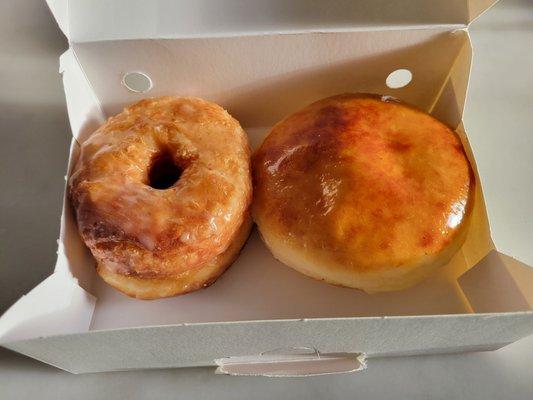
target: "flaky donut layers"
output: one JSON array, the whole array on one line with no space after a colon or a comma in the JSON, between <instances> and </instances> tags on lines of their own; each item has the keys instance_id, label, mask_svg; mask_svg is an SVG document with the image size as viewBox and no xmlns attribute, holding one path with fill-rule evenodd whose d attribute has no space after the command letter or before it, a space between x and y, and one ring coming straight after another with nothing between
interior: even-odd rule
<instances>
[{"instance_id":1,"label":"flaky donut layers","mask_svg":"<svg viewBox=\"0 0 533 400\"><path fill-rule=\"evenodd\" d=\"M429 115L405 104L375 95L345 94L318 101L284 119L274 127L254 156L254 198L253 215L266 244L280 261L309 276L330 283L364 290L369 292L397 290L411 286L423 279L432 271L448 262L464 242L474 197L474 177L460 140L450 128Z\"/></svg>"},{"instance_id":2,"label":"flaky donut layers","mask_svg":"<svg viewBox=\"0 0 533 400\"><path fill-rule=\"evenodd\" d=\"M249 231L249 207L252 195L248 139L240 124L218 105L196 98L163 97L140 101L107 121L82 144L80 156L69 181L69 193L76 215L81 236L98 262L98 273L109 283L131 296L142 298L166 297L190 291L214 281L227 267L238 253ZM160 294L150 284L162 287ZM168 280L171 284L161 284Z\"/></svg>"}]
</instances>

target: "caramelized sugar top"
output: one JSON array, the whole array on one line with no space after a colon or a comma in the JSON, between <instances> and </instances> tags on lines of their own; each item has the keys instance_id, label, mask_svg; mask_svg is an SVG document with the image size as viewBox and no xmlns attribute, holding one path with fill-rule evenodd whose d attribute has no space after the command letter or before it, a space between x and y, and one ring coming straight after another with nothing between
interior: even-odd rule
<instances>
[{"instance_id":1,"label":"caramelized sugar top","mask_svg":"<svg viewBox=\"0 0 533 400\"><path fill-rule=\"evenodd\" d=\"M255 217L259 224L300 248L325 252L345 266L361 269L385 266L400 266L424 256L436 254L449 244L461 229L472 202L474 180L470 165L458 136L448 127L434 118L416 109L395 101L385 101L379 96L346 94L319 101L290 116L275 126L254 157Z\"/></svg>"}]
</instances>

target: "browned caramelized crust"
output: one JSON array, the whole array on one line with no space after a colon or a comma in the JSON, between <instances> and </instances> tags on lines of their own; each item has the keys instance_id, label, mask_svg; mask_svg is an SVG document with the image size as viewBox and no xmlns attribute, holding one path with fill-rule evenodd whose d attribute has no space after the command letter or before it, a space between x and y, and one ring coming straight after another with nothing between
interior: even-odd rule
<instances>
[{"instance_id":1,"label":"browned caramelized crust","mask_svg":"<svg viewBox=\"0 0 533 400\"><path fill-rule=\"evenodd\" d=\"M109 269L106 264L99 264L97 267L98 274L110 285L118 289L129 296L141 299L156 299L164 297L172 296L178 293L183 294L207 287L216 281L216 280L233 262L237 257L241 249L249 236L252 225L252 220L250 215L247 216L227 250L216 257L199 268L191 269L174 276L162 277L149 279L117 273L113 269Z\"/></svg>"},{"instance_id":2,"label":"browned caramelized crust","mask_svg":"<svg viewBox=\"0 0 533 400\"><path fill-rule=\"evenodd\" d=\"M115 284L120 276L154 282L163 279L175 280L188 273L206 281L189 281L186 288L178 285L159 296L150 291L150 298L174 295L199 287L220 274L227 266L227 258L218 263L247 224L246 218L251 200L250 152L246 135L237 121L218 105L196 98L161 97L138 102L111 118L82 144L80 157L69 180L69 194L76 213L80 233L98 262L98 272L106 271L105 277L115 276ZM209 275L198 272L207 266L220 272ZM141 296L116 284L114 286L132 296ZM240 247L230 253L236 255Z\"/></svg>"},{"instance_id":3,"label":"browned caramelized crust","mask_svg":"<svg viewBox=\"0 0 533 400\"><path fill-rule=\"evenodd\" d=\"M374 95L344 94L319 101L288 117L275 126L253 158L254 176L254 218L266 243L278 259L303 273L331 283L373 291L401 289L417 282L438 266L446 263L460 247L464 238L474 192L473 174L459 138L451 129L431 116L412 107Z\"/></svg>"}]
</instances>

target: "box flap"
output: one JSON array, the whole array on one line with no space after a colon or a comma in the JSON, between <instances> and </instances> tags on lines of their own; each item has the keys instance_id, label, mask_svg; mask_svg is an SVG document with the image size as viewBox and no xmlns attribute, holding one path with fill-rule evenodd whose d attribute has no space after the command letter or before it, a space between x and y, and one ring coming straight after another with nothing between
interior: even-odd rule
<instances>
[{"instance_id":1,"label":"box flap","mask_svg":"<svg viewBox=\"0 0 533 400\"><path fill-rule=\"evenodd\" d=\"M201 37L243 35L270 33L294 33L312 31L334 31L394 27L421 27L435 25L466 25L496 0L398 0L393 2L388 0L322 0L310 2L305 0L273 0L269 1L255 0L200 0L193 2L185 0L155 0L148 2L141 0L115 0L111 2L103 0L46 0L65 35L73 42L83 42L124 39Z\"/></svg>"},{"instance_id":2,"label":"box flap","mask_svg":"<svg viewBox=\"0 0 533 400\"><path fill-rule=\"evenodd\" d=\"M47 3L59 27L65 36L69 39L68 22L68 4L69 0L46 0Z\"/></svg>"},{"instance_id":3,"label":"box flap","mask_svg":"<svg viewBox=\"0 0 533 400\"><path fill-rule=\"evenodd\" d=\"M28 293L22 297L0 317L0 343L23 340L33 338L61 334L86 332L89 328L96 300L95 298L79 286L76 279L67 273L55 272Z\"/></svg>"},{"instance_id":4,"label":"box flap","mask_svg":"<svg viewBox=\"0 0 533 400\"><path fill-rule=\"evenodd\" d=\"M216 360L227 366L231 360L236 361L249 361L243 356L259 354L263 349L286 348L301 346L316 348L324 357L331 357L333 353L346 352L353 356L363 351L369 358L383 356L406 355L495 349L533 333L533 312L514 312L512 313L427 316L409 317L337 318L304 320L279 320L244 322L200 324L185 324L99 331L70 335L63 335L8 343L3 346L75 373L81 373L139 369L209 366ZM315 362L315 367L323 366L322 362Z\"/></svg>"},{"instance_id":5,"label":"box flap","mask_svg":"<svg viewBox=\"0 0 533 400\"><path fill-rule=\"evenodd\" d=\"M498 0L469 0L469 23L472 22L476 19L482 14L498 2Z\"/></svg>"},{"instance_id":6,"label":"box flap","mask_svg":"<svg viewBox=\"0 0 533 400\"><path fill-rule=\"evenodd\" d=\"M493 128L484 130L470 129L468 136L476 161L490 224L491 238L498 251L533 267L532 227L533 219L531 203L533 196L531 153L533 146L533 135L529 134L524 135L521 130L515 130L505 125L506 118L502 118L502 125L499 129Z\"/></svg>"}]
</instances>

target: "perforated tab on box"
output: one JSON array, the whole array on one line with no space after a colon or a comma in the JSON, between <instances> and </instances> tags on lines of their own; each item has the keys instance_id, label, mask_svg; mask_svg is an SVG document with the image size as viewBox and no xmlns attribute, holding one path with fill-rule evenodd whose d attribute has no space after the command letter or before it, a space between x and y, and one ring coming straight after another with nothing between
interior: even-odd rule
<instances>
[{"instance_id":1,"label":"perforated tab on box","mask_svg":"<svg viewBox=\"0 0 533 400\"><path fill-rule=\"evenodd\" d=\"M257 355L222 358L214 360L218 367L215 373L239 376L293 377L298 377L357 372L366 369L366 355L362 353L321 353L316 349L304 347L295 347L286 349L278 349Z\"/></svg>"}]
</instances>

